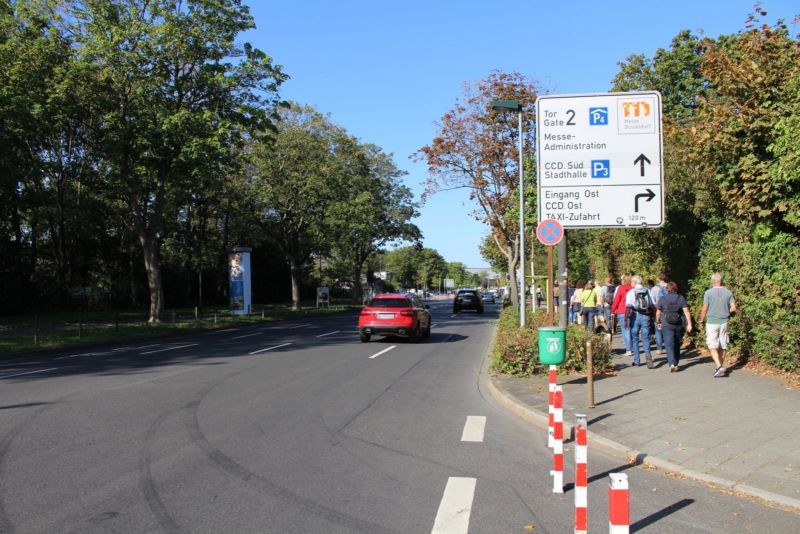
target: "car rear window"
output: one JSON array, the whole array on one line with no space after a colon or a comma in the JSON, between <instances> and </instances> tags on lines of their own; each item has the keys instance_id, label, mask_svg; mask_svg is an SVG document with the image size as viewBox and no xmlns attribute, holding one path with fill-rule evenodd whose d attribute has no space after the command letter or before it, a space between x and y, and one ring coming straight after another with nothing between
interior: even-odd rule
<instances>
[{"instance_id":1,"label":"car rear window","mask_svg":"<svg viewBox=\"0 0 800 534\"><path fill-rule=\"evenodd\" d=\"M385 308L402 308L411 307L409 300L401 298L383 298L381 299L372 299L369 303L368 307Z\"/></svg>"}]
</instances>

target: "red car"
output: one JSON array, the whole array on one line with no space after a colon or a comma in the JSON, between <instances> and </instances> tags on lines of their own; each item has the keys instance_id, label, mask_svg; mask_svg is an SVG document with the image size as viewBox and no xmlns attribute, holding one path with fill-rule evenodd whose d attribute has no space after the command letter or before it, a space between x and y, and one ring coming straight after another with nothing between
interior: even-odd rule
<instances>
[{"instance_id":1,"label":"red car","mask_svg":"<svg viewBox=\"0 0 800 534\"><path fill-rule=\"evenodd\" d=\"M430 307L422 302L418 296L409 294L379 294L372 298L362 310L358 322L361 342L368 342L373 334L405 336L412 341L416 341L423 337L429 337L431 330L431 320Z\"/></svg>"}]
</instances>

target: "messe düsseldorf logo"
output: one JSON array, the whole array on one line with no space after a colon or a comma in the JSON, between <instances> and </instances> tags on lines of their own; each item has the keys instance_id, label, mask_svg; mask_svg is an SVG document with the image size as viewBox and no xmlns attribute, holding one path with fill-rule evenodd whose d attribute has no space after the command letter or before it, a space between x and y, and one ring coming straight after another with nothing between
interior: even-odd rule
<instances>
[{"instance_id":1,"label":"messe d\u00fcsseldorf logo","mask_svg":"<svg viewBox=\"0 0 800 534\"><path fill-rule=\"evenodd\" d=\"M655 116L656 106L656 102L654 98L640 97L635 98L620 98L618 101L618 118L619 116L618 128L620 134L649 134L657 132Z\"/></svg>"}]
</instances>

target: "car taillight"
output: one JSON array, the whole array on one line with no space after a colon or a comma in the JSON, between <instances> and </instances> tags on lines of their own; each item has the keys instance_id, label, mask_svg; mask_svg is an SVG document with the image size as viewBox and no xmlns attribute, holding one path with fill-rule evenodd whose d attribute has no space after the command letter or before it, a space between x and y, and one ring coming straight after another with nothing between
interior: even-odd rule
<instances>
[{"instance_id":1,"label":"car taillight","mask_svg":"<svg viewBox=\"0 0 800 534\"><path fill-rule=\"evenodd\" d=\"M414 311L412 310L402 310L400 313L401 316L413 317L414 315Z\"/></svg>"},{"instance_id":2,"label":"car taillight","mask_svg":"<svg viewBox=\"0 0 800 534\"><path fill-rule=\"evenodd\" d=\"M365 308L361 310L361 315L372 315L373 313L374 312L370 309Z\"/></svg>"}]
</instances>

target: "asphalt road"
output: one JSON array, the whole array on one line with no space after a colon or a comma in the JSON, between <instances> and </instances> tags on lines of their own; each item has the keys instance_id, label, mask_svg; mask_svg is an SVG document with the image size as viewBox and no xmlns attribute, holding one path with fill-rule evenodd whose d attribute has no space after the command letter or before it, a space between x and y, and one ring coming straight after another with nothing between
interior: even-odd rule
<instances>
[{"instance_id":1,"label":"asphalt road","mask_svg":"<svg viewBox=\"0 0 800 534\"><path fill-rule=\"evenodd\" d=\"M367 344L358 342L355 314L347 313L209 333L132 346L0 362L0 532L95 532L444 533L571 532L573 527L572 446L565 450L567 493L552 494L552 455L541 432L504 411L489 395L483 381L498 308L489 305L485 314L451 314L450 302L433 303L433 336L416 344L377 336ZM628 473L631 487L631 532L796 532L798 515L606 458L589 447L589 530L607 531L608 472Z\"/></svg>"}]
</instances>

